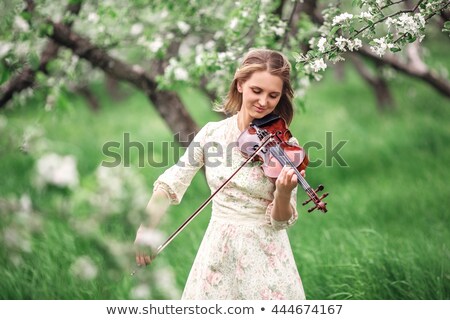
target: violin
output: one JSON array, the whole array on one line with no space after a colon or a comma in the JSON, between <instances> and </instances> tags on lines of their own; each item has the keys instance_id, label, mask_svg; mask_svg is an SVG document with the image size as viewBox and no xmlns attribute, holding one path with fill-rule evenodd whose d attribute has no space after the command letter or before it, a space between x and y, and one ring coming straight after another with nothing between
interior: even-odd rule
<instances>
[{"instance_id":1,"label":"violin","mask_svg":"<svg viewBox=\"0 0 450 320\"><path fill-rule=\"evenodd\" d=\"M330 194L325 192L320 198L317 194L325 188L320 184L316 190L312 189L308 183L299 172L307 167L309 160L303 148L298 145L288 142L292 137L284 119L273 113L272 113L260 119L253 120L249 127L241 133L238 139L238 146L243 156L247 158L252 157L252 161L262 161L262 168L266 176L272 178L277 178L284 166L288 166L294 169L298 182L309 197L310 198L301 204L305 205L312 201L314 206L307 210L311 212L316 209L327 213L326 203L321 201Z\"/></svg>"}]
</instances>

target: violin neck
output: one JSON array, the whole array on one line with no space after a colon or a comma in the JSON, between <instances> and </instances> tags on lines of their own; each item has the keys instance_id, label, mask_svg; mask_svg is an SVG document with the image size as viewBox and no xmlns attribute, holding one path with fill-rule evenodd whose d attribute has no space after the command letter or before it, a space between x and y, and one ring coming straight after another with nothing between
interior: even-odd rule
<instances>
[{"instance_id":1,"label":"violin neck","mask_svg":"<svg viewBox=\"0 0 450 320\"><path fill-rule=\"evenodd\" d=\"M283 166L287 165L294 169L294 171L297 177L297 181L298 183L308 195L315 202L319 200L316 193L315 192L304 178L296 167L284 152L281 148L276 152L272 152L272 154Z\"/></svg>"}]
</instances>

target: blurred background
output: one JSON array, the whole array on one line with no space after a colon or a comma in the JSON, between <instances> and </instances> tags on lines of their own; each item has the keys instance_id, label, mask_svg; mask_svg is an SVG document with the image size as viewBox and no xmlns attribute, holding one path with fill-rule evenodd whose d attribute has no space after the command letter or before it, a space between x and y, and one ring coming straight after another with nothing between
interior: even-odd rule
<instances>
[{"instance_id":1,"label":"blurred background","mask_svg":"<svg viewBox=\"0 0 450 320\"><path fill-rule=\"evenodd\" d=\"M321 75L304 75L293 54L306 52L314 46L309 39L319 32L324 10L338 3L330 1L93 1L28 1L4 0L0 29L0 299L179 299L210 216L209 206L178 236L148 268L129 276L135 266L133 242L155 180L165 169L174 164L196 131L206 123L223 119L225 115L212 111L225 94L242 54L254 46L282 50L292 61L297 110L290 128L315 164L307 170L307 179L312 187L322 183L329 194L328 213L308 213L300 205L307 195L298 190L299 220L288 232L308 299L450 299L450 185L450 128L449 35L441 31L450 16L447 9L427 20L423 42L414 41L397 53L380 56L371 52L367 43L359 52L345 52L345 61L330 64ZM152 241L162 243L210 194L202 171L198 172L180 205L171 207ZM344 2L340 8L356 14L364 10ZM417 1L405 1L402 5L414 6ZM403 7L388 7L393 12Z\"/></svg>"}]
</instances>

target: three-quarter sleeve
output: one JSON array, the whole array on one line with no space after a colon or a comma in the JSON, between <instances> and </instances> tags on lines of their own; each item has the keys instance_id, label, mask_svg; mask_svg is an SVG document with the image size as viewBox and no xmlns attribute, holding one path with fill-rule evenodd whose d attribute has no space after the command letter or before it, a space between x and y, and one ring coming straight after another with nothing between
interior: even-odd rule
<instances>
[{"instance_id":1,"label":"three-quarter sleeve","mask_svg":"<svg viewBox=\"0 0 450 320\"><path fill-rule=\"evenodd\" d=\"M273 205L274 205L273 201L269 204L266 210L266 222L274 228L274 229L279 230L286 229L294 225L298 218L298 212L296 208L297 200L296 201L297 195L297 186L292 192L291 194L290 203L292 210L293 208L293 213L289 220L283 221L278 221L274 219L273 218L271 212L272 214Z\"/></svg>"},{"instance_id":2,"label":"three-quarter sleeve","mask_svg":"<svg viewBox=\"0 0 450 320\"><path fill-rule=\"evenodd\" d=\"M168 195L171 204L179 204L183 196L195 175L204 164L204 154L203 149L208 131L209 124L207 124L199 131L184 153L176 164L166 170L155 182L153 186L154 190L161 189Z\"/></svg>"}]
</instances>

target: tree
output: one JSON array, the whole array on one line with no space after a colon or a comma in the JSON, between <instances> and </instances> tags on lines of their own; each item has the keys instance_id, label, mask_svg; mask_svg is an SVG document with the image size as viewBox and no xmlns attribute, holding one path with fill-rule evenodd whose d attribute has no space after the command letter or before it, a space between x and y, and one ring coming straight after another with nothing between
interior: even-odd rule
<instances>
[{"instance_id":1,"label":"tree","mask_svg":"<svg viewBox=\"0 0 450 320\"><path fill-rule=\"evenodd\" d=\"M378 69L387 66L428 83L440 93L450 97L450 83L446 78L426 65L420 58L420 47L427 28L432 28L432 19L437 16L445 31L449 31L448 12L449 2L444 0L397 1L385 0L354 0L351 7L346 7L338 1L324 4L311 0L299 1L230 1L149 1L141 0L132 2L81 0L69 0L66 10L61 10L55 2L45 0L36 5L34 1L10 0L6 2L1 34L0 51L3 83L0 90L0 106L4 107L9 100L20 92L26 96L38 90L47 94L46 107L51 108L61 89L100 78L106 74L119 80L128 82L144 92L173 131L181 133L180 138L184 142L197 127L175 92L171 90L175 83L187 83L202 90L212 98L223 96L236 66L236 60L251 47L266 47L281 50L287 54L295 65L294 75L298 101L301 106L305 86L321 77L320 72L327 68L327 62L343 61L350 53L357 70L375 89L380 104L387 103L388 85L381 75L374 75L366 66L367 59L374 61ZM400 54L406 56L407 63L398 58Z\"/></svg>"}]
</instances>

